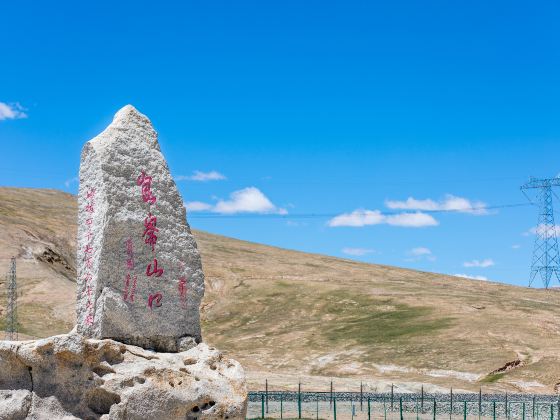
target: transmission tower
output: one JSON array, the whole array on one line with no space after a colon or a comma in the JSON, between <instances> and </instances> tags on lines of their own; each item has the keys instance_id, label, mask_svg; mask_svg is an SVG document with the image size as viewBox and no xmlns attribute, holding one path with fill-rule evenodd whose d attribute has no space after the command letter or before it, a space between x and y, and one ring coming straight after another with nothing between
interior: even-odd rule
<instances>
[{"instance_id":1,"label":"transmission tower","mask_svg":"<svg viewBox=\"0 0 560 420\"><path fill-rule=\"evenodd\" d=\"M532 203L532 201L525 191L533 189L536 190L538 200L539 212L538 221L535 231L535 239L529 283L530 287L538 274L539 275L545 287L548 288L553 276L560 282L560 257L558 247L557 235L553 209L552 196L554 193L552 188L560 185L560 178L538 179L531 177L528 183L521 186L521 190Z\"/></svg>"},{"instance_id":2,"label":"transmission tower","mask_svg":"<svg viewBox=\"0 0 560 420\"><path fill-rule=\"evenodd\" d=\"M18 340L17 306L17 293L16 270L16 261L15 257L12 257L9 271L7 275L7 297L6 328L6 340Z\"/></svg>"}]
</instances>

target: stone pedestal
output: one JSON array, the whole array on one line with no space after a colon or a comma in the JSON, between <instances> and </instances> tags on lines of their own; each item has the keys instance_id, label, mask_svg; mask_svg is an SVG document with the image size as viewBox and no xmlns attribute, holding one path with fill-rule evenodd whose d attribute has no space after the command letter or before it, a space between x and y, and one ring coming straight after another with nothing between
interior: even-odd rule
<instances>
[{"instance_id":1,"label":"stone pedestal","mask_svg":"<svg viewBox=\"0 0 560 420\"><path fill-rule=\"evenodd\" d=\"M210 348L203 343L185 352L177 353L157 353L110 340L87 339L75 333L33 341L21 342L0 341L0 420L49 419L89 419L124 420L245 419L247 404L247 393L243 369L236 361L224 358L218 350Z\"/></svg>"}]
</instances>

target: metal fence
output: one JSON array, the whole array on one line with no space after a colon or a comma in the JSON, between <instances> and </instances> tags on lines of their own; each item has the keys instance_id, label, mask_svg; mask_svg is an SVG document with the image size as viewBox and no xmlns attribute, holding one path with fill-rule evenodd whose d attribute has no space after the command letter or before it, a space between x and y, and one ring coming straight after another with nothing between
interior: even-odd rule
<instances>
[{"instance_id":1,"label":"metal fence","mask_svg":"<svg viewBox=\"0 0 560 420\"><path fill-rule=\"evenodd\" d=\"M340 392L257 391L249 393L247 419L328 419L336 420L407 419L449 419L453 420L479 418L491 419L548 420L560 420L560 405L557 395L497 394L468 393L470 394L395 393Z\"/></svg>"}]
</instances>

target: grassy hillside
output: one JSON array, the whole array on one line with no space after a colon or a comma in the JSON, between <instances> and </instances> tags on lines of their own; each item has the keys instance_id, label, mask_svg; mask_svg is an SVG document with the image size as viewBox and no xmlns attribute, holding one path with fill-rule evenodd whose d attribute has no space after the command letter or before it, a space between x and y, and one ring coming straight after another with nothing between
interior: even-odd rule
<instances>
[{"instance_id":1,"label":"grassy hillside","mask_svg":"<svg viewBox=\"0 0 560 420\"><path fill-rule=\"evenodd\" d=\"M305 387L326 389L332 376L338 388L357 388L361 379L372 389L383 390L393 381L404 389L416 389L423 383L434 388L484 389L551 392L560 380L558 349L560 345L560 296L559 292L523 288L402 269L286 250L232 239L195 230L206 274L207 290L203 305L203 332L205 340L241 361L248 373L252 388L258 388L266 376L273 387L295 385L300 379ZM68 331L74 323L76 202L73 196L58 191L0 188L0 224L6 233L0 239L0 271L6 272L10 255L18 256L18 276L22 290L20 317L22 331L29 336L43 336ZM505 368L510 361L515 367Z\"/></svg>"}]
</instances>

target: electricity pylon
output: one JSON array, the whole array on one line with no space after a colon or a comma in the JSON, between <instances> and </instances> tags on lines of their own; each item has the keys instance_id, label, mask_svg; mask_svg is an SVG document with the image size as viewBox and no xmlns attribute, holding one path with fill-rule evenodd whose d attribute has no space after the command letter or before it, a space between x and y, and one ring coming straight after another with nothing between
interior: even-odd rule
<instances>
[{"instance_id":1,"label":"electricity pylon","mask_svg":"<svg viewBox=\"0 0 560 420\"><path fill-rule=\"evenodd\" d=\"M16 260L14 256L11 260L10 269L7 275L7 296L8 300L7 304L6 323L6 340L18 340L17 306L17 293L16 270Z\"/></svg>"},{"instance_id":2,"label":"electricity pylon","mask_svg":"<svg viewBox=\"0 0 560 420\"><path fill-rule=\"evenodd\" d=\"M560 258L557 239L557 228L554 221L554 216L552 200L553 191L552 187L560 186L560 178L538 179L531 177L528 183L521 186L521 190L527 197L532 202L525 190L536 189L539 209L538 223L535 229L535 239L529 284L530 287L538 274L547 289L553 276L560 282Z\"/></svg>"}]
</instances>

